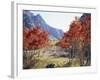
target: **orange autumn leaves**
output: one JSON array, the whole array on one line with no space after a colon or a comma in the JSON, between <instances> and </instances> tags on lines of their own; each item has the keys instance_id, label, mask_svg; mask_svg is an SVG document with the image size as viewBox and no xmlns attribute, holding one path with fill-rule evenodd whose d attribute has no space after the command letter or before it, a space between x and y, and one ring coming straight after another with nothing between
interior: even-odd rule
<instances>
[{"instance_id":1,"label":"orange autumn leaves","mask_svg":"<svg viewBox=\"0 0 100 80\"><path fill-rule=\"evenodd\" d=\"M37 27L32 28L34 29L29 30L28 28L24 28L23 35L23 42L24 40L23 44L24 42L23 46L24 44L24 49L34 49L41 48L45 47L48 43L49 39L48 40L49 33L45 31L44 32L41 28Z\"/></svg>"},{"instance_id":2,"label":"orange autumn leaves","mask_svg":"<svg viewBox=\"0 0 100 80\"><path fill-rule=\"evenodd\" d=\"M71 23L69 31L64 33L64 37L63 38L60 42L60 46L63 48L69 48L73 46L73 42L75 42L75 41L79 43L82 43L80 44L81 48L84 47L85 44L89 44L91 40L91 27L90 29L91 25L91 16L87 15L89 16L85 16L81 22L79 18L78 20L77 16L74 21Z\"/></svg>"}]
</instances>

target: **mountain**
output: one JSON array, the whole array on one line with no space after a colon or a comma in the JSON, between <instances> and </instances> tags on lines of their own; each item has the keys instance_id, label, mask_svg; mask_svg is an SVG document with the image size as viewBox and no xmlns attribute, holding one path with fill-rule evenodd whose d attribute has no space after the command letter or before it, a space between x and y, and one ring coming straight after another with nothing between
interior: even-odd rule
<instances>
[{"instance_id":1,"label":"mountain","mask_svg":"<svg viewBox=\"0 0 100 80\"><path fill-rule=\"evenodd\" d=\"M85 18L86 17L91 16L91 13L82 13L84 14L80 17L80 21L83 22Z\"/></svg>"},{"instance_id":2,"label":"mountain","mask_svg":"<svg viewBox=\"0 0 100 80\"><path fill-rule=\"evenodd\" d=\"M35 14L27 10L24 10L23 13L23 26L28 28L31 29L32 27L36 27L37 26L44 30L45 31L49 32L50 35L50 39L62 39L64 35L64 33L61 29L57 29L47 24L40 14L34 15Z\"/></svg>"}]
</instances>

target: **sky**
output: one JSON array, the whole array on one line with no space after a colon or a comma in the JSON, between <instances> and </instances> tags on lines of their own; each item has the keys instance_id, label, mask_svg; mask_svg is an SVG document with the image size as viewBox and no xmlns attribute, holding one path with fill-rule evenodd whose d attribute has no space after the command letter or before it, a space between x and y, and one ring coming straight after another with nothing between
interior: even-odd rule
<instances>
[{"instance_id":1,"label":"sky","mask_svg":"<svg viewBox=\"0 0 100 80\"><path fill-rule=\"evenodd\" d=\"M75 20L75 17L79 17L82 16L82 13L67 13L69 12L63 13L64 12L60 13L62 12L51 12L37 11L32 11L30 12L34 13L34 15L40 14L44 20L45 20L47 24L55 28L60 29L61 29L65 32L69 30L69 27L72 21Z\"/></svg>"}]
</instances>

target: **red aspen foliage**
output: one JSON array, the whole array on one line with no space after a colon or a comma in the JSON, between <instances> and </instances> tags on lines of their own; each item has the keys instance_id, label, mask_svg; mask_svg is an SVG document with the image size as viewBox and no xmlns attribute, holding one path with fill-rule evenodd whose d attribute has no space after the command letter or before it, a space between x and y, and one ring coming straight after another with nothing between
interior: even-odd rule
<instances>
[{"instance_id":1,"label":"red aspen foliage","mask_svg":"<svg viewBox=\"0 0 100 80\"><path fill-rule=\"evenodd\" d=\"M83 44L80 44L83 48L85 44L89 44L91 40L91 16L89 15L87 16L86 14L83 19L81 20L83 21L79 20L81 19L75 18L75 20L71 23L69 31L65 32L64 35L63 39L60 41L60 46L63 48L67 48L71 46L72 46L72 42L75 40L80 42Z\"/></svg>"},{"instance_id":2,"label":"red aspen foliage","mask_svg":"<svg viewBox=\"0 0 100 80\"><path fill-rule=\"evenodd\" d=\"M45 31L44 31L39 27L34 27L33 29L29 30L26 28L24 28L23 33L23 37L24 41L23 39L24 42L23 43L24 49L33 49L42 48L46 46L48 44L49 38L48 39L49 33Z\"/></svg>"}]
</instances>

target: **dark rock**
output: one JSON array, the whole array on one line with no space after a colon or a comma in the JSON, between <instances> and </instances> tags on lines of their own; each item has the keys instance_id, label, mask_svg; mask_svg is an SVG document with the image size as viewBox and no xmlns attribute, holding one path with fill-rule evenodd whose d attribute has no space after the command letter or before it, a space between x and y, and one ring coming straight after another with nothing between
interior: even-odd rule
<instances>
[{"instance_id":1,"label":"dark rock","mask_svg":"<svg viewBox=\"0 0 100 80\"><path fill-rule=\"evenodd\" d=\"M45 67L48 68L54 68L55 64L49 64Z\"/></svg>"}]
</instances>

